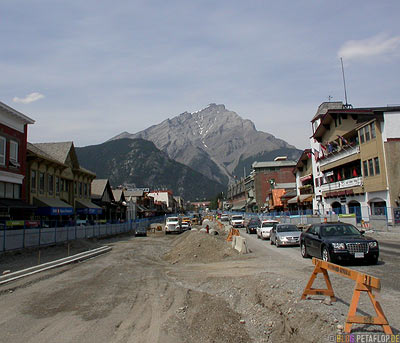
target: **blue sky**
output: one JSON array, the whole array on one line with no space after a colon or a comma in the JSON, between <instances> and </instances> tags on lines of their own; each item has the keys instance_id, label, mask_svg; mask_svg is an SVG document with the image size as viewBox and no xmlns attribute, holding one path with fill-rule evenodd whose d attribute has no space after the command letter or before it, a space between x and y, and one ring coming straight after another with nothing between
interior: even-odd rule
<instances>
[{"instance_id":1,"label":"blue sky","mask_svg":"<svg viewBox=\"0 0 400 343\"><path fill-rule=\"evenodd\" d=\"M217 1L87 0L83 1L31 0L1 0L0 5L0 68L2 79L0 86L0 100L36 120L29 128L29 141L36 142L74 140L76 146L98 144L123 131L136 132L186 111L194 112L212 103L225 104L227 108L254 122L257 129L271 133L300 148L306 148L311 131L310 121L320 103L332 96L333 102L344 99L339 56L344 58L349 103L355 107L380 106L400 103L398 82L400 74L400 27L398 23L400 4L398 0L376 1L364 0L342 1L299 0L295 1Z\"/></svg>"}]
</instances>

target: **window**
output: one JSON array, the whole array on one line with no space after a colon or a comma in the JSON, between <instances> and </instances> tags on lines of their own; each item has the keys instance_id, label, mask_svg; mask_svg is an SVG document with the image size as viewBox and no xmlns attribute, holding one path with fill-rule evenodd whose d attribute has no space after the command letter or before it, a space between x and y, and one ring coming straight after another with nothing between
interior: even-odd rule
<instances>
[{"instance_id":1,"label":"window","mask_svg":"<svg viewBox=\"0 0 400 343\"><path fill-rule=\"evenodd\" d=\"M366 141L369 141L370 139L370 127L369 125L365 127L365 137Z\"/></svg>"},{"instance_id":2,"label":"window","mask_svg":"<svg viewBox=\"0 0 400 343\"><path fill-rule=\"evenodd\" d=\"M14 163L18 163L18 143L15 141L10 141L10 161Z\"/></svg>"},{"instance_id":3,"label":"window","mask_svg":"<svg viewBox=\"0 0 400 343\"><path fill-rule=\"evenodd\" d=\"M375 170L375 174L377 175L381 174L380 173L379 158L377 157L375 157L374 160Z\"/></svg>"},{"instance_id":4,"label":"window","mask_svg":"<svg viewBox=\"0 0 400 343\"><path fill-rule=\"evenodd\" d=\"M65 189L64 180L64 179L61 178L61 191L65 191L64 187Z\"/></svg>"},{"instance_id":5,"label":"window","mask_svg":"<svg viewBox=\"0 0 400 343\"><path fill-rule=\"evenodd\" d=\"M14 188L12 183L6 183L6 188L5 197L8 198L13 198L14 196Z\"/></svg>"},{"instance_id":6,"label":"window","mask_svg":"<svg viewBox=\"0 0 400 343\"><path fill-rule=\"evenodd\" d=\"M77 182L74 182L74 194L77 194Z\"/></svg>"},{"instance_id":7,"label":"window","mask_svg":"<svg viewBox=\"0 0 400 343\"><path fill-rule=\"evenodd\" d=\"M363 169L364 177L367 177L368 175L368 168L367 161L363 161Z\"/></svg>"},{"instance_id":8,"label":"window","mask_svg":"<svg viewBox=\"0 0 400 343\"><path fill-rule=\"evenodd\" d=\"M14 194L13 198L16 199L20 199L21 197L21 185L17 184L14 184Z\"/></svg>"},{"instance_id":9,"label":"window","mask_svg":"<svg viewBox=\"0 0 400 343\"><path fill-rule=\"evenodd\" d=\"M37 187L37 171L35 170L31 170L31 191L34 192L36 191Z\"/></svg>"},{"instance_id":10,"label":"window","mask_svg":"<svg viewBox=\"0 0 400 343\"><path fill-rule=\"evenodd\" d=\"M369 173L369 175L372 176L374 175L373 162L372 158L371 160L370 158L368 161Z\"/></svg>"},{"instance_id":11,"label":"window","mask_svg":"<svg viewBox=\"0 0 400 343\"><path fill-rule=\"evenodd\" d=\"M84 183L84 196L87 197L88 193L87 195L88 188L86 183Z\"/></svg>"},{"instance_id":12,"label":"window","mask_svg":"<svg viewBox=\"0 0 400 343\"><path fill-rule=\"evenodd\" d=\"M54 176L52 175L48 175L48 193L52 195L54 191Z\"/></svg>"},{"instance_id":13,"label":"window","mask_svg":"<svg viewBox=\"0 0 400 343\"><path fill-rule=\"evenodd\" d=\"M5 184L4 182L0 182L0 198L4 198L5 196Z\"/></svg>"},{"instance_id":14,"label":"window","mask_svg":"<svg viewBox=\"0 0 400 343\"><path fill-rule=\"evenodd\" d=\"M0 136L0 165L5 165L6 151L6 140L5 138Z\"/></svg>"},{"instance_id":15,"label":"window","mask_svg":"<svg viewBox=\"0 0 400 343\"><path fill-rule=\"evenodd\" d=\"M79 196L82 196L82 182L79 182Z\"/></svg>"},{"instance_id":16,"label":"window","mask_svg":"<svg viewBox=\"0 0 400 343\"><path fill-rule=\"evenodd\" d=\"M43 193L44 192L45 184L45 177L44 173L40 172L39 175L39 189L40 193Z\"/></svg>"},{"instance_id":17,"label":"window","mask_svg":"<svg viewBox=\"0 0 400 343\"><path fill-rule=\"evenodd\" d=\"M375 123L372 123L371 126L371 139L372 139L376 138Z\"/></svg>"},{"instance_id":18,"label":"window","mask_svg":"<svg viewBox=\"0 0 400 343\"><path fill-rule=\"evenodd\" d=\"M360 136L360 142L363 143L364 143L365 139L364 134L364 128L362 128L359 130Z\"/></svg>"},{"instance_id":19,"label":"window","mask_svg":"<svg viewBox=\"0 0 400 343\"><path fill-rule=\"evenodd\" d=\"M55 178L55 182L56 194L59 194L60 190L60 179L58 176Z\"/></svg>"}]
</instances>

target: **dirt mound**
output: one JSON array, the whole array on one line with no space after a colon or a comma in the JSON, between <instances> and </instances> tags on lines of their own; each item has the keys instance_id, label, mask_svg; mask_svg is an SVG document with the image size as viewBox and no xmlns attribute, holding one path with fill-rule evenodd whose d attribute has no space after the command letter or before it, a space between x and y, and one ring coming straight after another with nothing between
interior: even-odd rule
<instances>
[{"instance_id":1,"label":"dirt mound","mask_svg":"<svg viewBox=\"0 0 400 343\"><path fill-rule=\"evenodd\" d=\"M237 256L238 252L232 248L225 240L225 237L220 235L212 236L208 234L196 231L187 231L176 239L172 248L164 257L165 260L174 264L179 263L202 263L217 262L233 256Z\"/></svg>"}]
</instances>

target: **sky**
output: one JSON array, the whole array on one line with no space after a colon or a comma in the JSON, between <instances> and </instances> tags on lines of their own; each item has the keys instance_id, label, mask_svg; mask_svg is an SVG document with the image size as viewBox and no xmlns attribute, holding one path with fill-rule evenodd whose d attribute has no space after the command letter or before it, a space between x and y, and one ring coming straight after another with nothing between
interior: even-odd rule
<instances>
[{"instance_id":1,"label":"sky","mask_svg":"<svg viewBox=\"0 0 400 343\"><path fill-rule=\"evenodd\" d=\"M344 62L348 102L355 107L380 106L399 104L400 48L400 0L337 0L333 1L307 0L286 1L188 0L113 0L0 0L0 101L37 121L28 128L28 141L36 142L74 141L75 146L99 144L124 131L134 133L184 112L196 112L211 103L222 104L242 117L253 121L258 130L270 133L301 149L308 148L311 132L311 120L320 104L325 101L344 101L344 93L340 57Z\"/></svg>"}]
</instances>

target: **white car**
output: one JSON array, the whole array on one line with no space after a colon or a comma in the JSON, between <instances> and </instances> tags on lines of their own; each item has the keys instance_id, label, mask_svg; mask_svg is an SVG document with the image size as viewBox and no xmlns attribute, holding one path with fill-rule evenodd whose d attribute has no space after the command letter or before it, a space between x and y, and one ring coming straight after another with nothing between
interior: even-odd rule
<instances>
[{"instance_id":1,"label":"white car","mask_svg":"<svg viewBox=\"0 0 400 343\"><path fill-rule=\"evenodd\" d=\"M165 234L174 233L180 233L182 232L182 228L180 222L179 217L169 217L166 219L165 230Z\"/></svg>"},{"instance_id":2,"label":"white car","mask_svg":"<svg viewBox=\"0 0 400 343\"><path fill-rule=\"evenodd\" d=\"M243 215L232 215L231 218L231 224L234 228L237 227L242 227L242 229L245 225L244 224L244 219Z\"/></svg>"},{"instance_id":3,"label":"white car","mask_svg":"<svg viewBox=\"0 0 400 343\"><path fill-rule=\"evenodd\" d=\"M263 239L270 239L270 232L274 225L279 224L279 222L275 220L264 220L261 222L261 226L257 228L257 238Z\"/></svg>"}]
</instances>

